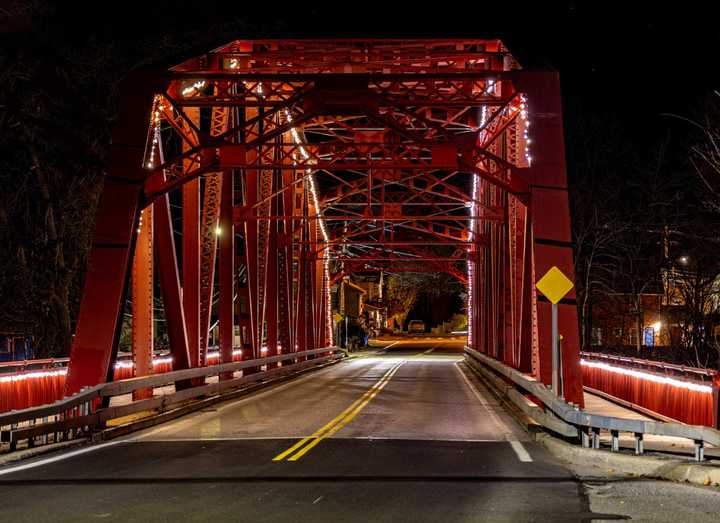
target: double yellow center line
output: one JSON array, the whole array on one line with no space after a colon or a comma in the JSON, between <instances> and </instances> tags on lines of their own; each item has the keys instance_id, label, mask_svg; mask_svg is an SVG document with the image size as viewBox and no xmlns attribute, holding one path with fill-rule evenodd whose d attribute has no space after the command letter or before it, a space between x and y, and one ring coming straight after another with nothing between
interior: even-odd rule
<instances>
[{"instance_id":1,"label":"double yellow center line","mask_svg":"<svg viewBox=\"0 0 720 523\"><path fill-rule=\"evenodd\" d=\"M381 379L360 397L336 417L311 435L303 439L273 458L273 461L281 461L287 459L287 461L296 461L318 444L324 439L333 435L354 418L385 386L403 363L403 360L392 367L383 375Z\"/></svg>"}]
</instances>

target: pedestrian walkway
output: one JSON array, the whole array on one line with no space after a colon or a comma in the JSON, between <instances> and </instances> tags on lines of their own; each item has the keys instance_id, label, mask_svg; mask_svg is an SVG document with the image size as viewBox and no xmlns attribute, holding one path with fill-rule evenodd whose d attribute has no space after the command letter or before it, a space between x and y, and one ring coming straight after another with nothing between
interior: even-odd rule
<instances>
[{"instance_id":1,"label":"pedestrian walkway","mask_svg":"<svg viewBox=\"0 0 720 523\"><path fill-rule=\"evenodd\" d=\"M631 419L659 421L655 419L591 393L584 392L585 409L593 414ZM645 452L661 452L682 454L690 457L694 456L694 443L688 439L665 436L645 435L644 440ZM712 463L717 463L720 467L720 449L706 444L705 451L705 457ZM634 449L635 445L634 435L621 432L619 440L621 448ZM610 446L610 434L604 432L601 437L601 443Z\"/></svg>"}]
</instances>

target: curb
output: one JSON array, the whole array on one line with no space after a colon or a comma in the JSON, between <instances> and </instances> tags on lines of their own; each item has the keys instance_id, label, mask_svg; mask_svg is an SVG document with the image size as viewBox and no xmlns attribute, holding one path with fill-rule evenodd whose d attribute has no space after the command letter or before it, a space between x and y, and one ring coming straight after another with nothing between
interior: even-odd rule
<instances>
[{"instance_id":1,"label":"curb","mask_svg":"<svg viewBox=\"0 0 720 523\"><path fill-rule=\"evenodd\" d=\"M34 458L46 454L54 452L84 445L90 441L88 438L79 438L73 440L63 441L33 448L28 448L10 453L0 455L0 468L14 462Z\"/></svg>"},{"instance_id":2,"label":"curb","mask_svg":"<svg viewBox=\"0 0 720 523\"><path fill-rule=\"evenodd\" d=\"M507 409L521 427L531 434L537 442L556 458L572 466L585 466L589 464L601 464L621 475L678 482L685 482L702 486L720 486L720 466L699 464L692 461L657 455L638 455L586 448L569 443L553 435L525 413L493 382L469 365L465 365L472 375L476 376L485 386Z\"/></svg>"},{"instance_id":3,"label":"curb","mask_svg":"<svg viewBox=\"0 0 720 523\"><path fill-rule=\"evenodd\" d=\"M686 482L698 485L709 486L720 486L720 467L711 465L703 465L673 458L658 456L640 456L594 449L583 448L563 441L546 433L539 433L535 435L535 440L539 443L555 457L572 465L602 464L620 474L631 476L636 476L678 482Z\"/></svg>"}]
</instances>

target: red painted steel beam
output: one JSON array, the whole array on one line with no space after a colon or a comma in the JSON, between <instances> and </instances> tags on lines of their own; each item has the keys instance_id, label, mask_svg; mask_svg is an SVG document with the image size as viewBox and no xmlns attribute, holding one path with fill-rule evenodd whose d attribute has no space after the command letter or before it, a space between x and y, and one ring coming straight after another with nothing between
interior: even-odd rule
<instances>
[{"instance_id":1,"label":"red painted steel beam","mask_svg":"<svg viewBox=\"0 0 720 523\"><path fill-rule=\"evenodd\" d=\"M164 196L154 202L153 206L155 258L157 262L157 269L165 312L167 332L173 361L173 370L189 369L191 365L184 310L182 304L182 291L180 283L170 207L168 196Z\"/></svg>"},{"instance_id":2,"label":"red painted steel beam","mask_svg":"<svg viewBox=\"0 0 720 523\"><path fill-rule=\"evenodd\" d=\"M233 175L232 170L225 170L222 175L223 176L221 192L219 226L219 272L218 276L219 296L218 316L219 320L220 354L221 360L224 364L233 361L234 316L233 309L235 272L234 265L235 252L234 237L234 229L232 221ZM221 380L232 379L232 372L221 375Z\"/></svg>"},{"instance_id":3,"label":"red painted steel beam","mask_svg":"<svg viewBox=\"0 0 720 523\"><path fill-rule=\"evenodd\" d=\"M570 229L570 218L565 160L559 77L555 72L534 72L516 76L515 80L520 89L528 94L533 125L534 148L537 152L529 171L535 274L539 278L553 266L559 267L569 278L574 279L573 254ZM574 288L558 306L558 330L563 337L562 348L563 384L566 400L583 406L582 376L579 360L580 349L575 294ZM545 384L551 383L550 311L551 306L542 296L537 296L537 321L539 352L536 371Z\"/></svg>"},{"instance_id":4,"label":"red painted steel beam","mask_svg":"<svg viewBox=\"0 0 720 523\"><path fill-rule=\"evenodd\" d=\"M266 275L266 309L267 331L266 356L270 356L277 355L279 339L278 330L279 298L279 291L278 254L279 256L278 230L279 224L276 220L269 222ZM273 214L277 213L279 204L278 195L271 198L268 211ZM273 188L277 187L281 182L281 174L278 170L272 173ZM276 364L270 364L269 368L273 368L277 366Z\"/></svg>"},{"instance_id":5,"label":"red painted steel beam","mask_svg":"<svg viewBox=\"0 0 720 523\"><path fill-rule=\"evenodd\" d=\"M153 321L154 317L153 312L154 305L153 296L153 226L152 205L143 210L138 228L137 238L132 267L132 289L131 293L132 309L131 329L132 345L133 377L139 377L150 375L153 371L152 363L154 335ZM137 400L152 397L152 389L144 389L133 392L133 398Z\"/></svg>"},{"instance_id":6,"label":"red painted steel beam","mask_svg":"<svg viewBox=\"0 0 720 523\"><path fill-rule=\"evenodd\" d=\"M535 279L552 263L571 274L567 202L557 76L523 71L498 40L450 41L400 41L286 40L269 42L238 41L171 70L163 118L186 145L185 151L150 171L143 191L148 201L159 198L199 177L234 168L245 190L243 205L225 212L243 231L249 285L247 291L254 351L261 348L266 319L270 324L267 339L303 349L324 343L325 277L322 256L327 246L318 233L320 225L330 234L331 259L345 261L347 271L361 263L410 265L415 261L462 278L459 264L468 259L470 342L477 348L545 381L548 375L547 308L534 292ZM571 302L562 309L561 329L569 344L563 355L568 399L581 395L572 327ZM194 107L206 107L243 116L214 133L201 133L193 118ZM535 161L531 167L525 155L524 118L532 117ZM416 248L412 262L392 247ZM307 192L313 176L318 195ZM268 186L270 168L277 183ZM460 246L449 258L447 246Z\"/></svg>"},{"instance_id":7,"label":"red painted steel beam","mask_svg":"<svg viewBox=\"0 0 720 523\"><path fill-rule=\"evenodd\" d=\"M122 309L125 299L142 193L142 183L146 175L142 167L146 135L154 94L165 89L165 81L153 73L135 71L120 86L122 94L117 119L113 130L109 164L95 221L95 231L87 269L65 387L66 394L72 394L87 386L92 386L112 379L112 369L121 327Z\"/></svg>"},{"instance_id":8,"label":"red painted steel beam","mask_svg":"<svg viewBox=\"0 0 720 523\"><path fill-rule=\"evenodd\" d=\"M200 341L201 337L200 326L200 233L200 187L199 180L197 179L184 185L182 191L183 216L182 259L182 295L186 324L191 367L196 367L204 364L200 359Z\"/></svg>"}]
</instances>

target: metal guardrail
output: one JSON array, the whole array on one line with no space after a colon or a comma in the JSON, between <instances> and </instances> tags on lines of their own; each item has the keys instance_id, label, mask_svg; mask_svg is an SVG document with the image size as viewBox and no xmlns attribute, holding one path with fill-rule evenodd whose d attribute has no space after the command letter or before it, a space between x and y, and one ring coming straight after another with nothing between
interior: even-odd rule
<instances>
[{"instance_id":1,"label":"metal guardrail","mask_svg":"<svg viewBox=\"0 0 720 523\"><path fill-rule=\"evenodd\" d=\"M51 435L54 442L84 436L101 427L108 421L140 412L156 409L164 410L172 405L201 397L221 394L227 390L291 373L309 367L344 357L347 353L336 347L330 347L249 360L213 365L109 382L84 389L73 396L67 397L50 404L0 414L0 442L9 443L11 451L15 449L19 441L27 440L30 447L35 446L37 437L43 437L43 444L48 443ZM124 405L102 407L110 402L104 399L177 383L181 382L188 386L171 393L134 401ZM241 376L210 383L205 382L205 378L229 374L247 369L253 372ZM268 364L286 362L292 360L304 360L264 371L256 372L261 367ZM191 380L203 378L203 384L192 386Z\"/></svg>"},{"instance_id":2,"label":"metal guardrail","mask_svg":"<svg viewBox=\"0 0 720 523\"><path fill-rule=\"evenodd\" d=\"M69 358L48 358L46 359L16 360L12 361L0 362L0 375L5 373L22 372L28 370L31 366L34 370L36 367L42 369L64 367L68 364Z\"/></svg>"},{"instance_id":3,"label":"metal guardrail","mask_svg":"<svg viewBox=\"0 0 720 523\"><path fill-rule=\"evenodd\" d=\"M683 438L691 440L695 443L695 459L701 462L704 458L704 444L720 446L720 431L708 427L686 424L622 418L593 414L567 403L563 399L556 396L542 383L498 361L466 346L465 351L468 363L475 369L480 370L477 366L483 366L508 379L523 391L537 398L552 415L549 423L547 417L535 418L537 422L556 432L571 437L579 435L583 447L600 448L600 430L610 431L611 437L611 451L619 451L619 432L635 434L635 454L644 454L643 438L645 434ZM519 403L518 395L527 400L519 391L515 390L515 394L508 395L513 402L530 416L534 418L526 405Z\"/></svg>"}]
</instances>

